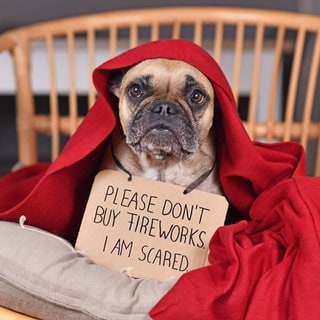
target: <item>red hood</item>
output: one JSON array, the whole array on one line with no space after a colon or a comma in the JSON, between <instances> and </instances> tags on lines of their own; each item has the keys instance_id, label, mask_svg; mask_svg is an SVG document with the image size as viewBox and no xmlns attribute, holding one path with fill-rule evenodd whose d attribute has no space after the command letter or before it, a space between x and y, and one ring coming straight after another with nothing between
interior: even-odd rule
<instances>
[{"instance_id":1,"label":"red hood","mask_svg":"<svg viewBox=\"0 0 320 320\"><path fill-rule=\"evenodd\" d=\"M73 240L76 236L93 178L97 170L108 137L115 127L117 119L116 114L115 99L108 93L107 86L111 71L117 69L134 65L146 59L163 58L181 60L194 66L207 76L212 83L218 103L214 121L219 173L223 190L234 207L246 217L253 202L260 193L281 181L296 175L305 173L303 149L299 145L291 143L285 143L272 145L256 144L251 141L246 132L238 115L235 103L231 89L222 71L216 62L205 50L191 42L183 40L162 40L145 44L130 50L104 63L95 69L93 76L93 80L98 93L98 99L78 129L73 135L57 160L44 171L43 165L25 169L10 175L0 181L0 187L2 191L0 198L0 218L7 220L16 221L22 213L27 215L27 223L35 225Z\"/></svg>"},{"instance_id":2,"label":"red hood","mask_svg":"<svg viewBox=\"0 0 320 320\"><path fill-rule=\"evenodd\" d=\"M192 65L206 75L211 82L218 102L217 110L215 112L214 126L218 157L219 174L223 190L228 198L239 211L247 215L252 202L262 191L275 184L296 174L305 174L304 152L300 145L289 143L270 145L252 142L247 133L238 114L233 94L224 73L216 62L205 50L191 42L184 40L163 40L146 44L126 52L100 65L93 73L93 79L99 95L97 105L106 107L111 105L111 99L106 89L111 70L132 66L146 59L161 58L180 60Z\"/></svg>"}]
</instances>

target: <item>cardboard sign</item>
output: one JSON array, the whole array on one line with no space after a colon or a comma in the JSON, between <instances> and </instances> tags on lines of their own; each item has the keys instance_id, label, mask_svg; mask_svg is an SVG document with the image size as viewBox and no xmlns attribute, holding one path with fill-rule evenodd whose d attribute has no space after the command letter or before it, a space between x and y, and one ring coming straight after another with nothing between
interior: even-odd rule
<instances>
[{"instance_id":1,"label":"cardboard sign","mask_svg":"<svg viewBox=\"0 0 320 320\"><path fill-rule=\"evenodd\" d=\"M77 239L76 248L83 251L95 262L116 271L129 270L132 277L150 277L164 280L174 276L179 276L183 273L207 264L208 246L210 239L217 228L223 225L228 205L227 200L222 196L216 195L198 190L194 190L187 194L183 193L184 188L179 186L134 176L130 182L126 173L110 170L103 170L97 174L89 198Z\"/></svg>"}]
</instances>

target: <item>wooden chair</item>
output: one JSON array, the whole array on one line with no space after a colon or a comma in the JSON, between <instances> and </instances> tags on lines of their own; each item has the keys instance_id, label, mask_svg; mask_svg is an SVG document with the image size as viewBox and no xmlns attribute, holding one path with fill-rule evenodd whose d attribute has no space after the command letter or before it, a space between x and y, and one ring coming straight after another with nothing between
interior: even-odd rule
<instances>
[{"instance_id":1,"label":"wooden chair","mask_svg":"<svg viewBox=\"0 0 320 320\"><path fill-rule=\"evenodd\" d=\"M0 51L10 50L13 58L16 83L16 122L20 162L28 165L38 161L38 135L49 135L51 139L51 160L55 159L59 153L64 142L76 129L87 110L95 101L95 92L90 79L94 67L122 51L136 46L141 43L162 38L187 38L202 46L210 52L221 65L229 80L236 98L239 102L239 110L249 134L252 138L269 142L294 140L301 142L308 152L309 175L320 175L320 128L319 124L320 110L317 106L319 95L320 17L295 13L248 9L203 7L183 7L133 10L101 13L69 18L32 25L8 31L0 36ZM44 110L35 103L37 94L45 94L49 96Z\"/></svg>"}]
</instances>

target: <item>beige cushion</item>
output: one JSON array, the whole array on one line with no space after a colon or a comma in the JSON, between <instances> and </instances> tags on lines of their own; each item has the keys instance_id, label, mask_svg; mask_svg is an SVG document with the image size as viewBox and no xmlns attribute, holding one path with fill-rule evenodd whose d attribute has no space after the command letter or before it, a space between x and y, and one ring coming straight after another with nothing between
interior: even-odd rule
<instances>
[{"instance_id":1,"label":"beige cushion","mask_svg":"<svg viewBox=\"0 0 320 320\"><path fill-rule=\"evenodd\" d=\"M0 222L0 305L42 319L72 320L93 319L126 319L135 320L149 319L148 312L157 302L174 284L174 280L162 282L152 279L134 279L122 273L113 272L106 268L95 264L75 251L70 244L59 238L35 228L23 227L16 223Z\"/></svg>"}]
</instances>

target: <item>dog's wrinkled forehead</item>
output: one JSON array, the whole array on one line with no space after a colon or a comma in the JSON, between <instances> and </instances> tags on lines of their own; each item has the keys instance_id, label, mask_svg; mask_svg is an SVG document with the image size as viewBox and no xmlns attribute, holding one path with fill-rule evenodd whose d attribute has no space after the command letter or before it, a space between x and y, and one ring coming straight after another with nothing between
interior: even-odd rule
<instances>
[{"instance_id":1,"label":"dog's wrinkled forehead","mask_svg":"<svg viewBox=\"0 0 320 320\"><path fill-rule=\"evenodd\" d=\"M117 85L115 85L110 89L118 96L122 94L127 87L135 81L140 81L146 86L163 89L167 88L173 91L180 91L195 85L201 85L211 99L213 96L213 91L211 83L198 69L182 61L176 60L162 59L151 59L145 60L127 70L123 76L117 81Z\"/></svg>"}]
</instances>

